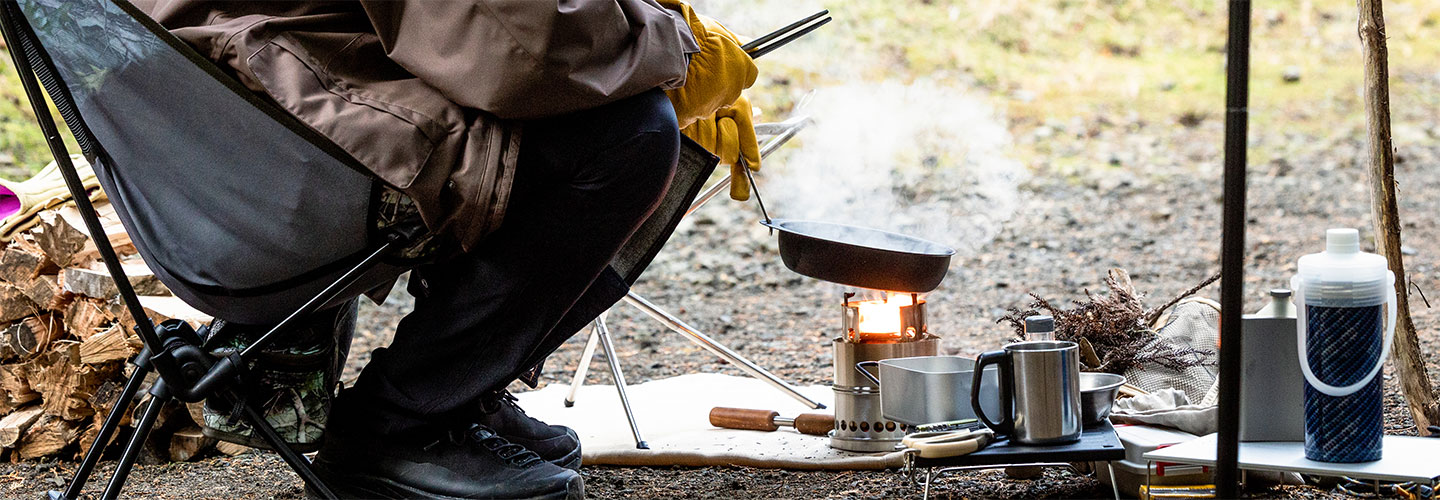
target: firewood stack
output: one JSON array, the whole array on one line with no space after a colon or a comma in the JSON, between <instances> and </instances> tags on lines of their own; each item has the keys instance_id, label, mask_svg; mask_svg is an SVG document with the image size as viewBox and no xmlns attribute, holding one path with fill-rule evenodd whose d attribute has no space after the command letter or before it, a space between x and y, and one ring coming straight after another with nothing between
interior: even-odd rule
<instances>
[{"instance_id":1,"label":"firewood stack","mask_svg":"<svg viewBox=\"0 0 1440 500\"><path fill-rule=\"evenodd\" d=\"M126 363L142 346L132 322L76 208L65 206L39 214L38 225L14 236L0 254L0 449L14 461L48 457L72 458L83 454L93 442L106 415L117 403L129 367ZM144 264L108 203L97 204L109 240L122 257L123 265L149 316L156 322L178 317L198 327L210 319L174 297ZM150 439L147 461L186 460L214 447L214 439L203 438L190 412L181 407L166 413Z\"/></svg>"}]
</instances>

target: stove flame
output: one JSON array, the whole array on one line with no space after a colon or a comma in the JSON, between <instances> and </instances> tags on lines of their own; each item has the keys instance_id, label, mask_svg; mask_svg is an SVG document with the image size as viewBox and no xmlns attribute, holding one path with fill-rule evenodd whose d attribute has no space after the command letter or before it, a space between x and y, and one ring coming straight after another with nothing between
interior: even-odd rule
<instances>
[{"instance_id":1,"label":"stove flame","mask_svg":"<svg viewBox=\"0 0 1440 500\"><path fill-rule=\"evenodd\" d=\"M887 292L883 299L864 300L853 302L858 312L858 325L856 329L856 335L861 340L897 340L906 337L905 332L901 332L902 324L901 307L914 305L914 295L906 293L899 293Z\"/></svg>"}]
</instances>

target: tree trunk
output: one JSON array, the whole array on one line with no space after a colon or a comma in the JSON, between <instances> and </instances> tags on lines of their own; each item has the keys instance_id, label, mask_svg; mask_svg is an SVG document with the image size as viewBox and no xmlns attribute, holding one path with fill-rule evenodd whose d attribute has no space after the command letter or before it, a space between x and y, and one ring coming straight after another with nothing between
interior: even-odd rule
<instances>
[{"instance_id":1,"label":"tree trunk","mask_svg":"<svg viewBox=\"0 0 1440 500\"><path fill-rule=\"evenodd\" d=\"M1399 221L1395 187L1389 106L1386 38L1381 0L1357 0L1359 15L1358 32L1362 47L1364 61L1367 128L1367 169L1372 195L1372 215L1375 222L1377 251L1386 258L1396 278L1395 286L1398 297L1397 320L1393 353L1396 370L1405 399L1420 434L1426 436L1428 426L1440 424L1440 410L1422 357L1408 305L1408 289L1401 249L1401 225Z\"/></svg>"}]
</instances>

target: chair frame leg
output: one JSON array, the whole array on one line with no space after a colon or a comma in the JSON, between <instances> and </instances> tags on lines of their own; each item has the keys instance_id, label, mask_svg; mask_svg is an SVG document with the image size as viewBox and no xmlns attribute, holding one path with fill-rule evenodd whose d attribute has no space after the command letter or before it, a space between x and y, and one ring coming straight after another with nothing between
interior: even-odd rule
<instances>
[{"instance_id":1,"label":"chair frame leg","mask_svg":"<svg viewBox=\"0 0 1440 500\"><path fill-rule=\"evenodd\" d=\"M638 449L649 449L648 443L642 438L634 413L630 404L627 392L627 383L618 361L604 316L604 314L595 320L595 330L594 335L598 337L606 356L606 360L615 383L618 395L625 413Z\"/></svg>"},{"instance_id":2,"label":"chair frame leg","mask_svg":"<svg viewBox=\"0 0 1440 500\"><path fill-rule=\"evenodd\" d=\"M96 438L87 451L74 477L62 495L56 498L75 499L80 497L81 490L93 471L119 426L145 379L151 371L149 363L150 353L147 347L130 362L134 367L124 386L116 404L108 414Z\"/></svg>"},{"instance_id":3,"label":"chair frame leg","mask_svg":"<svg viewBox=\"0 0 1440 500\"><path fill-rule=\"evenodd\" d=\"M706 350L741 369L749 375L767 383L799 402L812 409L822 409L826 406L809 398L772 373L759 366L673 315L661 309L634 292L629 292L622 300L638 309L675 332L679 333Z\"/></svg>"},{"instance_id":4,"label":"chair frame leg","mask_svg":"<svg viewBox=\"0 0 1440 500\"><path fill-rule=\"evenodd\" d=\"M170 401L171 397L162 379L155 382L149 392L151 398L141 415L109 481L101 496L102 500L114 500L118 497L139 454L156 422L158 416L164 405Z\"/></svg>"},{"instance_id":5,"label":"chair frame leg","mask_svg":"<svg viewBox=\"0 0 1440 500\"><path fill-rule=\"evenodd\" d=\"M572 379L568 394L564 401L564 406L568 408L573 407L577 398L579 388L582 386L587 375L589 366L592 361L599 342L598 327L592 322L592 329Z\"/></svg>"},{"instance_id":6,"label":"chair frame leg","mask_svg":"<svg viewBox=\"0 0 1440 500\"><path fill-rule=\"evenodd\" d=\"M812 409L823 409L827 407L800 393L782 379L732 350L633 292L628 292L623 300L640 310L653 319L742 370L753 377L766 382L792 398ZM578 364L567 396L564 401L565 407L573 407L577 398L578 390L583 383L598 344L603 348L615 385L638 449L649 449L648 443L643 440L626 392L627 384L615 353L606 321L607 310L593 322L592 330Z\"/></svg>"},{"instance_id":7,"label":"chair frame leg","mask_svg":"<svg viewBox=\"0 0 1440 500\"><path fill-rule=\"evenodd\" d=\"M325 499L338 499L331 489L316 475L308 460L302 455L289 446L255 406L253 402L247 399L243 401L242 408L246 419L250 424L253 430L259 431L262 437L302 479L310 491ZM229 389L226 394L232 401L236 401L233 389Z\"/></svg>"}]
</instances>

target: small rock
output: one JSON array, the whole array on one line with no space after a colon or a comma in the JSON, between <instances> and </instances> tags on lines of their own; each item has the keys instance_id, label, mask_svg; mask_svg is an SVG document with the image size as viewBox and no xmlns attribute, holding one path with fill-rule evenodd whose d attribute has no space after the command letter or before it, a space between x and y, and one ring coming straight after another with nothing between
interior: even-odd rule
<instances>
[{"instance_id":1,"label":"small rock","mask_svg":"<svg viewBox=\"0 0 1440 500\"><path fill-rule=\"evenodd\" d=\"M1168 80L1161 83L1159 87L1161 91L1167 92L1172 90L1176 88L1177 84L1174 80Z\"/></svg>"},{"instance_id":2,"label":"small rock","mask_svg":"<svg viewBox=\"0 0 1440 500\"><path fill-rule=\"evenodd\" d=\"M1419 251L1414 248L1407 245L1401 245L1401 251L1402 255L1411 256L1417 255Z\"/></svg>"},{"instance_id":3,"label":"small rock","mask_svg":"<svg viewBox=\"0 0 1440 500\"><path fill-rule=\"evenodd\" d=\"M1290 66L1284 69L1282 76L1283 81L1287 83L1294 83L1300 81L1301 77L1301 69L1297 66Z\"/></svg>"}]
</instances>

